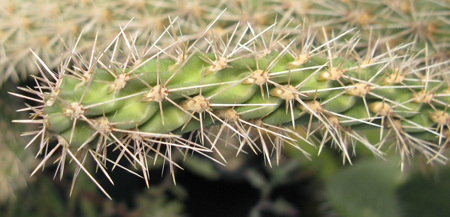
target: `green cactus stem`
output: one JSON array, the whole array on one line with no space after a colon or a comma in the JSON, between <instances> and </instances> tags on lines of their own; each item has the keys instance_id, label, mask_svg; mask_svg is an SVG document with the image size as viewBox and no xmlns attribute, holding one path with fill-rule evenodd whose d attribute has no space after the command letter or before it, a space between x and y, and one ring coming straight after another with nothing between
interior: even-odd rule
<instances>
[{"instance_id":1,"label":"green cactus stem","mask_svg":"<svg viewBox=\"0 0 450 217\"><path fill-rule=\"evenodd\" d=\"M169 26L160 38L173 37L175 42L165 47L158 46L159 41L149 42L144 51L135 46L135 38L130 37L122 30L112 42L98 53L91 56L80 56L73 48L68 60L63 61L59 70L54 72L36 55L41 68L41 77L36 77L36 86L19 89L37 96L33 98L20 94L11 94L41 103L22 110L31 112L33 118L16 122L42 125L30 142L40 141L40 150L45 156L38 169L60 148L64 151L60 160L62 173L65 157L70 157L85 171L81 160L88 155L92 156L104 172L107 161L118 162L118 159L107 159L106 150L109 146L121 152L120 158L125 156L134 165L140 166L145 174L148 169L146 158L151 153L169 162L171 171L178 166L171 156L172 148L182 152L193 151L206 156L209 151L221 151L215 144L221 136L228 135L238 137L237 153L249 149L256 153L261 152L270 164L272 150L279 154L283 144L291 145L302 151L295 141L302 140L313 145L318 140L321 148L330 143L342 152L344 161L350 161L351 146L363 144L376 155L382 157L383 151L392 146L401 154L402 161L418 152L425 155L431 161L445 162L446 158L440 153L446 144L450 115L448 109L448 82L445 71L445 63L436 63L409 52L406 46L389 48L387 53L377 54L372 50L366 51L371 55L357 55L354 49L359 40L355 37L342 41L351 30L329 39L325 30L320 44L310 35L297 41L274 35L273 27L258 32L249 25L241 35L231 34L226 42L218 38L204 37L212 24L202 32L201 37L188 39L174 35L174 25ZM364 134L364 129L379 129L379 143L371 143ZM180 137L185 132L197 137L196 143ZM200 41L205 41L210 45L202 51L195 46ZM47 147L52 138L58 139L58 145L51 149ZM218 127L219 131L211 131L212 127ZM160 146L166 146L164 153ZM400 56L396 52L407 53Z\"/></svg>"}]
</instances>

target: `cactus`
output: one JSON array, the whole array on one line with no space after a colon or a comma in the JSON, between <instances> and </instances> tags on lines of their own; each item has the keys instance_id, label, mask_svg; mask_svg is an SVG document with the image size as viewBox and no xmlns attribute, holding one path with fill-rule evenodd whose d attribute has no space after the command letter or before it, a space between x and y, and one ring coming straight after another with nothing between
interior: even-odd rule
<instances>
[{"instance_id":1,"label":"cactus","mask_svg":"<svg viewBox=\"0 0 450 217\"><path fill-rule=\"evenodd\" d=\"M207 154L212 151L221 153L216 145L219 140L226 140L225 136L239 138L240 144L228 144L237 149L237 154L245 151L260 152L271 166L272 154L278 159L283 145L290 145L308 155L296 142L301 140L312 145L318 142L320 151L327 143L337 147L342 153L344 162L351 162L352 147L363 145L380 158L391 146L401 155L402 163L417 152L423 154L431 162L446 162L446 157L441 153L446 146L450 119L447 109L449 88L446 76L446 63L429 58L427 46L419 54L410 50L410 44L393 47L386 45L386 52L380 53L370 43L366 51L356 51L358 39L356 34L349 38L350 30L338 35L323 30L320 37L304 28L302 34L288 35L293 32L273 24L260 32L249 24L242 26L236 25L226 41L208 32L219 19L219 16L194 38L183 37L174 19L155 41L150 38L145 46L137 46L138 34L127 34L124 29L105 47L92 46L91 56L81 55L75 47L68 48L68 58L62 61L57 72L52 71L38 55L34 53L40 66L40 77L35 77L36 87L20 88L25 94L10 93L34 102L21 110L31 112L31 118L14 122L41 125L40 130L24 134L33 136L28 146L39 140L39 154L45 155L33 174L59 152L58 171L62 177L67 157L76 162L78 170L82 170L106 193L82 164L89 155L107 177L106 164L111 162L116 168L120 159L125 158L135 167L140 167L148 185L148 155L168 161L171 174L179 165L171 158L174 151L199 153L223 165L227 159L214 159ZM379 142L370 141L363 132L372 129L379 130ZM109 159L106 152L109 148L120 151L119 159ZM202 49L197 44L206 42L208 46ZM174 40L169 44L165 41L169 38ZM190 141L181 135L189 135ZM50 145L56 139L57 145Z\"/></svg>"},{"instance_id":2,"label":"cactus","mask_svg":"<svg viewBox=\"0 0 450 217\"><path fill-rule=\"evenodd\" d=\"M17 83L32 74L39 74L28 48L30 48L40 56L50 68L58 67L61 50L64 45L59 38L70 44L73 38L84 32L78 46L78 51L84 55L89 55L96 33L100 32L98 41L110 41L115 37L119 26L123 26L134 16L134 21L127 27L130 32L139 31L143 34L149 34L151 30L153 39L161 34L169 23L167 17L178 17L183 20L181 27L184 34L195 35L203 30L223 9L228 8L224 15L225 19L218 20L213 32L223 38L231 34L237 21L242 27L250 23L263 29L271 25L275 19L282 25L290 22L292 27L302 24L309 26L315 30L325 26L329 31L339 29L344 32L351 28L358 27L362 41L358 46L367 47L367 40L379 38L379 50L384 49L385 42L389 42L393 48L406 41L417 43L416 51L423 49L427 43L434 56L441 59L449 55L447 47L449 35L447 29L449 3L437 1L410 1L398 0L364 1L358 0L336 1L323 0L319 1L304 0L300 1L286 0L244 1L237 0L216 2L207 0L185 1L174 0L145 2L137 1L46 1L36 1L6 0L0 7L0 68L1 74L0 85L10 78ZM204 48L208 43L197 43L197 48ZM144 40L138 44L146 44Z\"/></svg>"}]
</instances>

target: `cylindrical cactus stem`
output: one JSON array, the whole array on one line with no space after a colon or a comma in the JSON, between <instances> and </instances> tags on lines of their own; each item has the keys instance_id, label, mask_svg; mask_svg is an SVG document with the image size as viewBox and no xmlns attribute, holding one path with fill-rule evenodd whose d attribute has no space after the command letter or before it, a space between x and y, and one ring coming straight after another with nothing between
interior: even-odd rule
<instances>
[{"instance_id":1,"label":"cylindrical cactus stem","mask_svg":"<svg viewBox=\"0 0 450 217\"><path fill-rule=\"evenodd\" d=\"M369 64L360 57L353 58L354 38L347 44L339 44L339 39L349 32L332 39L312 50L308 47L292 48L297 45L291 41L278 40L270 48L257 46L264 38L262 33L256 36L250 30L239 36L234 35L226 42L217 43L207 40L210 46L207 50L195 49L195 43L206 38L195 38L193 44L176 41L178 54L171 53L155 44L150 47L159 51L137 52L122 32L109 46L125 41L130 50L107 47L97 56L93 56L88 64L75 53L71 53L75 67L64 66L56 75L37 58L54 80L44 77L37 80L37 89L27 88L21 89L39 96L33 100L43 103L29 109L38 120L20 121L27 123L41 123L43 128L36 136L42 136L41 147L46 147L53 136L71 153L80 152L81 157L95 150L97 162L104 162L107 158L105 149L113 144L130 160L146 169L145 161L140 158L142 149L136 149L130 145L131 141L146 147L174 165L169 152L163 153L152 147L161 145L194 151L200 153L219 150L215 145L217 138L212 139L208 126L220 125L219 137L226 131L240 138L239 153L247 145L255 152L261 151L270 163L270 148L267 141L262 142L265 133L276 139L272 146L278 150L280 141L297 147L293 141L299 139L312 143L313 134L320 132L323 138L321 148L329 141L341 149L345 160L350 160L349 146L360 142L381 157L380 146L392 139L403 157L409 157L416 151L423 153L430 159L445 160L440 151L444 145L450 118L447 109L439 109L446 104L448 84L433 85L431 81L417 82L432 69L439 68L439 64L431 65L425 60L423 68L415 60L405 61L395 58L394 49L388 55L382 54ZM380 130L380 144L371 144L361 130L370 128ZM180 134L198 131L199 144L182 139ZM445 75L438 70L433 70L433 81L443 80ZM300 62L293 50L310 51L304 54L306 58ZM413 137L421 133L433 134L428 141ZM305 138L295 133L289 127L305 129ZM252 132L256 133L261 142L260 149ZM136 62L130 61L131 57L141 60ZM428 90L433 93L422 97ZM303 46L313 46L311 42Z\"/></svg>"}]
</instances>

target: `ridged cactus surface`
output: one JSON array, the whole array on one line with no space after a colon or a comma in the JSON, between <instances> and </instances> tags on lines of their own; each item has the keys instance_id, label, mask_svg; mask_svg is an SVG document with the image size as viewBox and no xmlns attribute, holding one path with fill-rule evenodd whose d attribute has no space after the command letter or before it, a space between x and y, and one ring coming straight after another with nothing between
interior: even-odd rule
<instances>
[{"instance_id":1,"label":"ridged cactus surface","mask_svg":"<svg viewBox=\"0 0 450 217\"><path fill-rule=\"evenodd\" d=\"M120 167L117 162L123 157L142 170L146 181L150 160L146 157L162 158L169 163L171 171L180 166L171 158L172 152L181 151L184 155L192 151L211 158L208 153L212 151L220 153L219 140L226 142L228 137L238 137L240 144L229 144L238 153L248 151L262 154L270 165L273 155L278 159L283 145L291 145L303 151L296 141L303 141L311 145L318 144L321 150L328 143L342 151L344 161L350 161L354 146L364 146L381 158L388 147L395 149L402 157L402 162L417 152L423 154L431 161L445 162L446 158L441 153L447 141L450 118L448 111L449 89L445 63L428 58L428 46L418 53L410 51L410 44L393 47L386 45L386 52L378 52L375 45L370 43L365 50L356 49L359 40L352 30L337 34L324 31L314 34L306 28L296 28L300 33L275 25L261 31L248 24L242 26L236 25L226 39L209 32L214 22L210 24L195 38L184 37L174 19L170 24L155 40L149 39L144 46L137 46L138 34L128 34L124 29L105 47L93 46L90 55L81 55L75 47L68 49L68 58L61 62L59 69L56 73L37 55L41 76L35 77L36 86L19 89L33 95L11 93L33 102L21 111L31 112L30 120L15 120L21 123L41 125L40 130L25 134L33 136L29 145L36 141L40 142L40 153L45 156L35 172L56 155L60 155L58 169L62 176L67 157L71 159L94 180L83 164L86 156L92 157L105 175L107 161ZM363 132L377 129L379 142L371 142ZM119 159L108 159L107 148L120 151ZM226 164L226 158L212 160ZM58 141L56 146L49 145L54 138ZM207 43L203 49L196 46L201 43Z\"/></svg>"}]
</instances>

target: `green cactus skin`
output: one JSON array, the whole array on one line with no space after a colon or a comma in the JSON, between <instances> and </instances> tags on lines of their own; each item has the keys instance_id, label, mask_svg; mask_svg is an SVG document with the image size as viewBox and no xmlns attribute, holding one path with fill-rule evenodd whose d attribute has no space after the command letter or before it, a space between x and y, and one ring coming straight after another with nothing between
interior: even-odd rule
<instances>
[{"instance_id":1,"label":"green cactus skin","mask_svg":"<svg viewBox=\"0 0 450 217\"><path fill-rule=\"evenodd\" d=\"M178 166L171 158L172 148L201 154L207 156L207 152L220 150L214 146L218 138L225 134L238 137L241 142L236 148L238 153L248 148L255 152L261 152L270 164L271 148L276 151L278 157L282 144L288 144L302 150L295 142L300 139L311 144L320 137L320 150L328 142L342 150L344 162L350 160L349 148L360 143L382 158L384 147L392 146L401 154L402 162L416 152L424 154L430 161L445 162L446 158L440 153L446 144L450 116L447 110L449 86L445 74L445 63L435 63L404 51L406 46L388 48L389 52L373 56L374 51L369 48L369 55L355 55L356 37L343 42L350 30L329 40L324 30L324 43L318 44L292 41L284 37L277 37L270 28L259 32L249 26L241 35L231 34L228 41L204 37L212 24L202 32L201 37L187 40L171 35L176 41L165 47L159 46L160 41L150 42L142 52L135 45L136 38L131 38L123 31L105 48L89 57L82 57L76 52L69 53L70 58L62 62L60 70L56 73L51 71L37 55L38 62L43 66L35 88L19 88L38 97L32 98L19 94L11 94L33 100L42 104L23 109L32 113L31 120L17 120L16 122L42 125L42 130L35 132L30 144L40 139L40 151L46 155L34 173L59 149L63 149L59 164L62 173L67 155L95 181L83 165L83 159L88 155L93 157L104 173L106 161L118 163L118 159L108 159L106 149L112 146L135 165L139 165L145 175L148 168L145 158L152 153L169 161L171 171ZM380 129L380 142L374 145L364 136L363 129ZM182 139L180 134L197 131L198 143ZM206 40L209 45L204 51L196 48L196 44ZM56 138L59 142L53 149L48 148L50 138ZM175 28L172 24L160 37L169 37L168 32ZM210 127L221 128L215 135L211 135ZM161 152L160 146L166 146L165 153ZM397 51L407 54L397 56ZM267 134L272 140L263 139ZM297 133L298 129L302 131L304 136ZM308 40L315 41L311 35Z\"/></svg>"}]
</instances>

